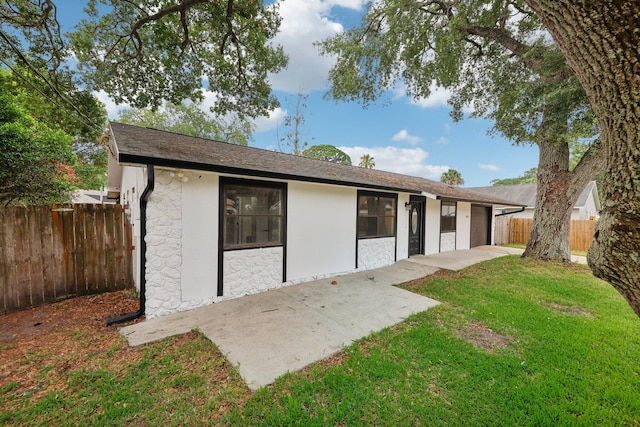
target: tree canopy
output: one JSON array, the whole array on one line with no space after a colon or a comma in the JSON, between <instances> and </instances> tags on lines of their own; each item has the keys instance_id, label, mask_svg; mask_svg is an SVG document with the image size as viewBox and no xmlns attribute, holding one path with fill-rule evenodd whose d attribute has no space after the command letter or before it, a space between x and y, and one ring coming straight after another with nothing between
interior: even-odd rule
<instances>
[{"instance_id":1,"label":"tree canopy","mask_svg":"<svg viewBox=\"0 0 640 427\"><path fill-rule=\"evenodd\" d=\"M79 188L88 189L100 189L106 182L107 151L102 139L106 123L106 112L103 104L86 90L69 85L64 94L54 90L38 77L37 72L21 64L14 64L11 70L0 70L0 85L5 93L13 95L18 105L36 122L45 123L49 129L58 129L73 138L72 147L75 153L74 163L69 165L75 171L73 183ZM69 101L77 110L70 106L62 97Z\"/></svg>"},{"instance_id":2,"label":"tree canopy","mask_svg":"<svg viewBox=\"0 0 640 427\"><path fill-rule=\"evenodd\" d=\"M71 147L72 137L60 130L52 129L31 117L25 109L20 106L20 98L3 90L4 86L0 85L0 203L5 204L23 203L28 204L45 204L67 202L70 198L70 190L74 188L74 171L69 165L75 163L75 156Z\"/></svg>"},{"instance_id":3,"label":"tree canopy","mask_svg":"<svg viewBox=\"0 0 640 427\"><path fill-rule=\"evenodd\" d=\"M464 180L460 172L454 169L449 169L441 175L440 181L446 184L455 186L464 185Z\"/></svg>"},{"instance_id":4,"label":"tree canopy","mask_svg":"<svg viewBox=\"0 0 640 427\"><path fill-rule=\"evenodd\" d=\"M490 181L492 186L512 185L525 184L531 184L537 182L537 168L534 167L524 172L522 176L514 178L495 179Z\"/></svg>"},{"instance_id":5,"label":"tree canopy","mask_svg":"<svg viewBox=\"0 0 640 427\"><path fill-rule=\"evenodd\" d=\"M451 89L452 117L459 121L470 108L472 116L493 120L492 132L498 132L517 144L532 143L539 146L537 208L526 255L545 259L570 260L569 244L570 205L575 201L586 184L602 166L604 157L597 136L599 132L585 92L558 48L550 38L538 18L523 0L472 0L465 2L454 0L425 0L410 2L399 0L381 0L370 4L361 24L320 43L321 53L337 56L337 62L330 72L331 87L326 96L339 100L360 100L365 106L383 96L391 89L403 88L408 96L417 99L429 96L435 84ZM593 141L573 170L569 166L569 143L581 137Z\"/></svg>"},{"instance_id":6,"label":"tree canopy","mask_svg":"<svg viewBox=\"0 0 640 427\"><path fill-rule=\"evenodd\" d=\"M368 169L373 169L375 166L375 162L374 157L373 157L369 154L363 154L361 157L360 162L358 166L361 167Z\"/></svg>"},{"instance_id":7,"label":"tree canopy","mask_svg":"<svg viewBox=\"0 0 640 427\"><path fill-rule=\"evenodd\" d=\"M177 2L170 0L144 0L133 2L126 0L88 0L86 10L88 15L69 34L63 34L58 19L59 12L55 0L7 0L0 5L0 52L14 63L21 62L40 70L46 70L43 76L57 90L77 86L78 79L70 79L69 66L71 62L79 68L79 77L88 91L104 90L118 103L128 103L136 108L159 107L164 100L179 105L184 99L202 100L203 86L217 95L214 110L220 114L235 112L241 117L264 115L278 105L267 80L268 73L276 73L288 63L282 48L271 43L280 25L277 5L269 5L253 0L232 0L226 1L192 0ZM73 54L77 60L69 62Z\"/></svg>"},{"instance_id":8,"label":"tree canopy","mask_svg":"<svg viewBox=\"0 0 640 427\"><path fill-rule=\"evenodd\" d=\"M336 147L332 145L324 144L318 144L305 149L302 153L303 156L331 162L336 163L347 165L352 165L352 162L350 156L341 150Z\"/></svg>"},{"instance_id":9,"label":"tree canopy","mask_svg":"<svg viewBox=\"0 0 640 427\"><path fill-rule=\"evenodd\" d=\"M163 99L178 105L185 99L199 100L202 96L203 75L205 86L217 96L213 110L220 115L233 110L241 116L256 117L267 113L278 105L267 80L267 74L278 72L288 61L281 47L273 46L270 42L277 32L280 22L276 5L266 6L262 2L250 0L234 0L224 1L194 0L179 2L168 0L143 0L134 2L123 0L90 0L87 9L90 18L82 21L70 35L73 51L77 56L83 79L93 89L106 91L118 102L126 102L136 107L159 107Z\"/></svg>"},{"instance_id":10,"label":"tree canopy","mask_svg":"<svg viewBox=\"0 0 640 427\"><path fill-rule=\"evenodd\" d=\"M182 134L217 140L246 146L252 137L252 126L251 122L230 116L226 120L222 118L215 120L210 117L204 112L200 103L193 102L188 104L175 105L171 103L167 103L158 110L129 108L120 111L119 120L124 123L170 131Z\"/></svg>"}]
</instances>

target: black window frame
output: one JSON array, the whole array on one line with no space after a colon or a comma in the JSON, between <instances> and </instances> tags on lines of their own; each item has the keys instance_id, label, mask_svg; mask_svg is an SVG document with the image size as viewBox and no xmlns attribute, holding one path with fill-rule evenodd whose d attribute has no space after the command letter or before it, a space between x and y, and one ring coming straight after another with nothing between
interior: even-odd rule
<instances>
[{"instance_id":1,"label":"black window frame","mask_svg":"<svg viewBox=\"0 0 640 427\"><path fill-rule=\"evenodd\" d=\"M398 195L394 193L364 191L360 190L357 194L357 220L356 231L357 239L364 239L396 237L397 233L398 207ZM390 199L393 201L394 209L393 215L380 214L379 204L381 199ZM376 206L373 210L375 214L372 214L368 207L366 216L362 214L363 212L361 199L363 197L376 199ZM392 229L390 233L379 234L381 222L388 219L393 219ZM376 234L361 234L361 229L370 230L375 222ZM366 225L362 224L366 221Z\"/></svg>"},{"instance_id":2,"label":"black window frame","mask_svg":"<svg viewBox=\"0 0 640 427\"><path fill-rule=\"evenodd\" d=\"M228 251L248 249L254 249L270 247L284 247L286 243L287 192L287 184L279 182L231 178L221 177L220 184L220 203L219 216L220 220L219 224L220 246L223 251ZM231 187L243 187L248 189L253 188L276 190L280 193L279 201L280 205L279 214L275 215L265 214L239 214L237 210L235 214L229 214L230 210L227 204L227 193ZM277 218L279 225L279 236L278 240L264 241L257 241L237 243L227 243L227 219L234 218L251 218L266 217L269 225L274 218Z\"/></svg>"},{"instance_id":3,"label":"black window frame","mask_svg":"<svg viewBox=\"0 0 640 427\"><path fill-rule=\"evenodd\" d=\"M453 201L442 201L440 209L440 227L441 233L456 232L457 230L457 202ZM445 206L454 208L454 212L453 216L447 215L445 216L443 211Z\"/></svg>"}]
</instances>

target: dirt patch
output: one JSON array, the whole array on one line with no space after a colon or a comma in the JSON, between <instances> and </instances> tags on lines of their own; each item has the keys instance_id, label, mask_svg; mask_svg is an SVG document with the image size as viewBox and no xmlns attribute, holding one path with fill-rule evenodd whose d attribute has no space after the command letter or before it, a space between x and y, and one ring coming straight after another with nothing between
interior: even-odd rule
<instances>
[{"instance_id":1,"label":"dirt patch","mask_svg":"<svg viewBox=\"0 0 640 427\"><path fill-rule=\"evenodd\" d=\"M490 352L509 347L513 340L511 337L500 334L494 331L486 325L479 323L472 323L464 326L459 332L460 337L469 341L475 346Z\"/></svg>"},{"instance_id":2,"label":"dirt patch","mask_svg":"<svg viewBox=\"0 0 640 427\"><path fill-rule=\"evenodd\" d=\"M0 352L3 362L0 367L0 389L9 384L17 385L24 395L35 395L49 391L58 386L54 385L46 389L42 388L42 367L53 367L51 374L62 374L67 371L81 367L91 367L96 355L114 352L113 365L127 364L139 357L138 351L129 348L114 326L106 327L106 319L136 311L139 305L139 300L133 297L130 291L124 291L75 298L10 314L0 315Z\"/></svg>"},{"instance_id":3,"label":"dirt patch","mask_svg":"<svg viewBox=\"0 0 640 427\"><path fill-rule=\"evenodd\" d=\"M556 303L548 302L544 301L542 304L546 307L558 312L566 316L575 316L589 318L593 318L594 315L584 308L579 306L571 305L567 305Z\"/></svg>"},{"instance_id":4,"label":"dirt patch","mask_svg":"<svg viewBox=\"0 0 640 427\"><path fill-rule=\"evenodd\" d=\"M48 333L63 328L78 326L106 327L106 322L109 318L137 311L139 304L139 300L133 296L130 290L120 291L68 299L63 301L13 313L0 315L0 321L2 325L0 332L0 342L11 342L17 340L23 340L31 336L37 336L46 343Z\"/></svg>"}]
</instances>

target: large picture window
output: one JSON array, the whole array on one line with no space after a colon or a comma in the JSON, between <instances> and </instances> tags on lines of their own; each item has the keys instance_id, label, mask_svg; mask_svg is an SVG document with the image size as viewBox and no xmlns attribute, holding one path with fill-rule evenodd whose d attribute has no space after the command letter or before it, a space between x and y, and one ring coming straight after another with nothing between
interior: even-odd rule
<instances>
[{"instance_id":1,"label":"large picture window","mask_svg":"<svg viewBox=\"0 0 640 427\"><path fill-rule=\"evenodd\" d=\"M276 246L283 245L284 204L285 185L278 184L255 182L238 182L234 181L223 183L223 198L225 202L224 215L224 249L229 249L253 247Z\"/></svg>"},{"instance_id":2,"label":"large picture window","mask_svg":"<svg viewBox=\"0 0 640 427\"><path fill-rule=\"evenodd\" d=\"M456 232L456 202L442 202L441 207L441 232Z\"/></svg>"},{"instance_id":3,"label":"large picture window","mask_svg":"<svg viewBox=\"0 0 640 427\"><path fill-rule=\"evenodd\" d=\"M358 192L358 238L375 237L384 237L395 236L396 230L397 197L394 195L387 195L383 193Z\"/></svg>"}]
</instances>

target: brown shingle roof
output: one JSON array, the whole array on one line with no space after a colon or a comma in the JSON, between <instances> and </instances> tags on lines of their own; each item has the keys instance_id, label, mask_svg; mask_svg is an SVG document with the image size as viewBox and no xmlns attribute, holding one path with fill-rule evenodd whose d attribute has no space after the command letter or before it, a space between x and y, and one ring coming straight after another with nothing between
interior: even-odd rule
<instances>
[{"instance_id":1,"label":"brown shingle roof","mask_svg":"<svg viewBox=\"0 0 640 427\"><path fill-rule=\"evenodd\" d=\"M498 186L486 187L470 187L469 190L491 197L499 196L520 204L525 207L534 208L536 201L537 184L519 184ZM596 181L590 181L583 190L575 203L574 208L579 208L584 207L591 192L593 192L596 185ZM596 202L599 204L599 200Z\"/></svg>"},{"instance_id":2,"label":"brown shingle roof","mask_svg":"<svg viewBox=\"0 0 640 427\"><path fill-rule=\"evenodd\" d=\"M111 137L117 148L119 163L162 166L222 173L342 185L371 189L405 192L419 194L423 192L433 194L440 198L474 202L514 205L514 203L500 198L484 195L422 178L378 170L338 164L320 160L238 145L143 127L111 122Z\"/></svg>"}]
</instances>

